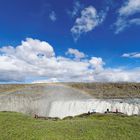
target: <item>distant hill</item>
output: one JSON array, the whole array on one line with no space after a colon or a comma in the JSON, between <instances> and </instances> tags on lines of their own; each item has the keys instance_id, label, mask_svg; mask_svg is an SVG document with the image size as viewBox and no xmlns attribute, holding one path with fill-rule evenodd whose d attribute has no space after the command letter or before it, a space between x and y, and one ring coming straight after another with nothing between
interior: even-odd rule
<instances>
[{"instance_id":1,"label":"distant hill","mask_svg":"<svg viewBox=\"0 0 140 140\"><path fill-rule=\"evenodd\" d=\"M96 98L102 98L107 99L112 98L110 99L119 98L140 98L140 83L61 83L61 84L66 85L74 88L79 89L91 95ZM37 88L39 92L44 86L49 85L49 83L44 83L42 84L0 84L0 93L7 93L16 92L16 91L31 87L36 87L36 90ZM60 83L54 83L56 84L60 84Z\"/></svg>"},{"instance_id":2,"label":"distant hill","mask_svg":"<svg viewBox=\"0 0 140 140\"><path fill-rule=\"evenodd\" d=\"M73 87L84 91L97 98L140 98L140 83L68 83L68 85Z\"/></svg>"}]
</instances>

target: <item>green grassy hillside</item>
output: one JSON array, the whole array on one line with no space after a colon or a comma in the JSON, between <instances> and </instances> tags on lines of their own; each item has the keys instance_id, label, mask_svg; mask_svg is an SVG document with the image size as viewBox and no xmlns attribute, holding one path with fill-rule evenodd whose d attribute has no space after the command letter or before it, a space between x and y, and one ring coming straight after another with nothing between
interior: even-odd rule
<instances>
[{"instance_id":1,"label":"green grassy hillside","mask_svg":"<svg viewBox=\"0 0 140 140\"><path fill-rule=\"evenodd\" d=\"M23 115L24 114L5 112L0 112L0 140L140 140L140 117L136 116L126 117L128 116L104 115L93 115L85 117L78 117L71 119L59 120L55 121L51 120L42 120L36 119Z\"/></svg>"}]
</instances>

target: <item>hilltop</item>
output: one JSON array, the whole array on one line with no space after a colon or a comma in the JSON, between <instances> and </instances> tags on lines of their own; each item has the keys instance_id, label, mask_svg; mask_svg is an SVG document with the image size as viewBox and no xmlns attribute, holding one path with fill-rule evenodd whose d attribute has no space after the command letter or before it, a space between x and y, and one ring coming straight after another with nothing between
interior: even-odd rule
<instances>
[{"instance_id":1,"label":"hilltop","mask_svg":"<svg viewBox=\"0 0 140 140\"><path fill-rule=\"evenodd\" d=\"M88 94L89 94L95 98L106 99L124 98L140 98L140 83L54 83L55 85L59 84L72 87L80 90ZM48 87L46 86L50 84L48 84L42 83L44 84L0 84L0 93L9 93L13 92L13 93L20 90L20 91L24 90L23 91L27 88L36 88L37 91L41 91L43 89L41 88Z\"/></svg>"}]
</instances>

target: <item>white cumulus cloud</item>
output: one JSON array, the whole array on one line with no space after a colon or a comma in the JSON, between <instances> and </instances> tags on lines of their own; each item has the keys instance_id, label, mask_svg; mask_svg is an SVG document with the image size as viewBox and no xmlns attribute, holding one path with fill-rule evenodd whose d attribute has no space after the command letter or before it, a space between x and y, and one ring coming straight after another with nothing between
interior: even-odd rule
<instances>
[{"instance_id":1,"label":"white cumulus cloud","mask_svg":"<svg viewBox=\"0 0 140 140\"><path fill-rule=\"evenodd\" d=\"M1 48L0 49L0 82L21 82L29 80L31 81L42 82L78 82L116 82L120 81L125 82L140 82L140 68L131 69L131 70L116 68L117 69L108 68L104 68L105 63L102 59L101 57L93 57L89 58L85 57L86 55L78 50L70 48L67 53L74 55L75 59L70 58L68 57L60 56L56 56L53 48L50 44L45 41L41 41L36 39L28 38L20 43L22 44L15 47L11 46L5 46ZM39 79L43 79L43 81L41 80Z\"/></svg>"},{"instance_id":2,"label":"white cumulus cloud","mask_svg":"<svg viewBox=\"0 0 140 140\"><path fill-rule=\"evenodd\" d=\"M102 59L103 58L97 57L92 57L89 62L93 68L97 71L99 71L103 70L103 65L105 64Z\"/></svg>"},{"instance_id":3,"label":"white cumulus cloud","mask_svg":"<svg viewBox=\"0 0 140 140\"><path fill-rule=\"evenodd\" d=\"M95 81L102 82L140 82L140 68L132 69L134 70L119 69L120 68L114 69L108 68L99 73L94 76Z\"/></svg>"}]
</instances>

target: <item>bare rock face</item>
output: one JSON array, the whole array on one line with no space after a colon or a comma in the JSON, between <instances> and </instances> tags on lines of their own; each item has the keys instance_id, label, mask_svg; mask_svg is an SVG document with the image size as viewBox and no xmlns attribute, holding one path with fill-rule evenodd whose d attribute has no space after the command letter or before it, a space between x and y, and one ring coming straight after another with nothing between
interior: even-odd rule
<instances>
[{"instance_id":1,"label":"bare rock face","mask_svg":"<svg viewBox=\"0 0 140 140\"><path fill-rule=\"evenodd\" d=\"M115 111L116 109L120 112L127 114L127 115L140 114L140 99L129 99L125 100L119 99L118 100L114 99L95 99L81 90L76 89L65 85L59 84L49 84L47 85L33 85L21 88L15 91L2 93L0 95L0 111L10 111L21 112L26 114L30 114L32 115L37 114L38 116L55 117L63 118L67 116L73 116L78 115L83 113L92 112L93 110L100 113L104 113L108 108L111 111Z\"/></svg>"}]
</instances>

